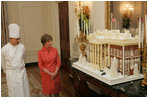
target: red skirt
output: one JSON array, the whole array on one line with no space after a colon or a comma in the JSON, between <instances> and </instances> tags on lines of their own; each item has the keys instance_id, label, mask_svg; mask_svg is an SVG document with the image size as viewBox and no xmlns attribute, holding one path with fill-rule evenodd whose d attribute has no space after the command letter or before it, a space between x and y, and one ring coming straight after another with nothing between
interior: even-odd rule
<instances>
[{"instance_id":1,"label":"red skirt","mask_svg":"<svg viewBox=\"0 0 148 98\"><path fill-rule=\"evenodd\" d=\"M42 93L45 94L56 94L60 92L61 90L60 77L60 73L58 72L57 76L52 80L50 75L42 71L41 70L41 75L42 89Z\"/></svg>"}]
</instances>

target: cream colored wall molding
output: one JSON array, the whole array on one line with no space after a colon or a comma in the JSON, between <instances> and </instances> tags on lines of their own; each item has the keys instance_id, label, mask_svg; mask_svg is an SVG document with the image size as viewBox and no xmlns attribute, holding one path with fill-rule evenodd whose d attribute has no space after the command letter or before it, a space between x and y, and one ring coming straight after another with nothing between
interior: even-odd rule
<instances>
[{"instance_id":1,"label":"cream colored wall molding","mask_svg":"<svg viewBox=\"0 0 148 98\"><path fill-rule=\"evenodd\" d=\"M70 58L75 58L79 57L79 55L80 51L78 47L78 43L75 42L74 37L74 33L77 33L74 27L74 26L76 23L76 16L74 12L75 1L70 1L68 2L69 6L68 4L69 8L69 28L70 42Z\"/></svg>"},{"instance_id":2,"label":"cream colored wall molding","mask_svg":"<svg viewBox=\"0 0 148 98\"><path fill-rule=\"evenodd\" d=\"M38 51L42 48L42 45L40 41L41 36L46 33L52 35L53 39L53 46L58 49L59 55L60 53L60 46L59 27L59 23L58 6L58 2L52 1L36 1L38 2L30 1L9 1L7 2L8 18L8 23L16 23L20 25L20 29L21 43L24 44L26 51L26 63L35 62L37 62L38 61L37 56Z\"/></svg>"},{"instance_id":3,"label":"cream colored wall molding","mask_svg":"<svg viewBox=\"0 0 148 98\"><path fill-rule=\"evenodd\" d=\"M21 36L22 42L24 45L26 49L26 63L35 62L39 61L38 60L38 56L37 55L38 51L42 48L42 45L40 41L40 38L43 32L43 26L42 28L43 24L42 11L42 2L20 2L18 3L19 5L19 18L21 30Z\"/></svg>"},{"instance_id":4,"label":"cream colored wall molding","mask_svg":"<svg viewBox=\"0 0 148 98\"><path fill-rule=\"evenodd\" d=\"M48 11L48 17L49 21L48 19L49 23L48 21L49 25L49 32L52 36L53 38L53 47L57 48L57 49L59 53L59 56L61 54L60 49L60 39L59 24L59 19L58 4L60 2L49 2Z\"/></svg>"},{"instance_id":5,"label":"cream colored wall molding","mask_svg":"<svg viewBox=\"0 0 148 98\"><path fill-rule=\"evenodd\" d=\"M8 24L14 23L19 24L19 11L18 2L14 1L7 1L7 9L8 13L7 11L8 15Z\"/></svg>"},{"instance_id":6,"label":"cream colored wall molding","mask_svg":"<svg viewBox=\"0 0 148 98\"><path fill-rule=\"evenodd\" d=\"M92 1L92 8L90 14L91 28L91 33L92 33L98 29L105 29L105 1Z\"/></svg>"}]
</instances>

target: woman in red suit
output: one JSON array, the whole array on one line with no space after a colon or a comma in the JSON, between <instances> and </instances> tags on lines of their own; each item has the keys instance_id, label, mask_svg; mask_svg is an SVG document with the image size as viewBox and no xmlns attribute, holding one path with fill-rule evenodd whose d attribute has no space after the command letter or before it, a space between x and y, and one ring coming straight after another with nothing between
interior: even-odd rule
<instances>
[{"instance_id":1,"label":"woman in red suit","mask_svg":"<svg viewBox=\"0 0 148 98\"><path fill-rule=\"evenodd\" d=\"M42 93L48 95L46 96L51 96L51 94L54 94L54 96L58 97L61 90L60 77L59 73L60 61L57 49L51 46L52 42L52 37L48 34L44 34L41 38L41 42L43 46L43 47L38 53L38 63L40 70L41 74L42 88Z\"/></svg>"}]
</instances>

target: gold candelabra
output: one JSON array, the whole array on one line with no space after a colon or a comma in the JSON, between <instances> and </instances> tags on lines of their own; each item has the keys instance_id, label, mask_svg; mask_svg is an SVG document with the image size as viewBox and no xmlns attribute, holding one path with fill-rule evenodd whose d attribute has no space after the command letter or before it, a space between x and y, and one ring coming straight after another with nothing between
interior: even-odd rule
<instances>
[{"instance_id":1,"label":"gold candelabra","mask_svg":"<svg viewBox=\"0 0 148 98\"><path fill-rule=\"evenodd\" d=\"M144 69L145 66L145 68L144 72L143 70L144 78L141 83L142 88L143 87L147 86L147 42L145 41L144 47L145 48L141 49L142 54L141 52L142 56L142 59L141 64Z\"/></svg>"},{"instance_id":2,"label":"gold candelabra","mask_svg":"<svg viewBox=\"0 0 148 98\"><path fill-rule=\"evenodd\" d=\"M85 6L81 3L85 2L83 1L84 2L80 1L79 0L78 5L75 9L75 12L76 16L80 17L79 13L83 13L87 15L89 19L90 14L90 11L88 6Z\"/></svg>"},{"instance_id":3,"label":"gold candelabra","mask_svg":"<svg viewBox=\"0 0 148 98\"><path fill-rule=\"evenodd\" d=\"M75 41L76 41L81 44L80 45L79 47L81 51L82 55L82 56L87 58L87 54L85 53L86 45L88 42L86 34L82 33L84 32L82 30L79 36L77 35L75 39Z\"/></svg>"},{"instance_id":4,"label":"gold candelabra","mask_svg":"<svg viewBox=\"0 0 148 98\"><path fill-rule=\"evenodd\" d=\"M88 6L85 5L84 7L84 1L82 2L83 1L79 1L78 4L75 9L75 13L78 18L78 23L80 28L81 29L77 30L81 32L77 35L76 36L75 41L76 41L80 44L79 47L81 51L82 55L82 56L87 58L87 56L85 52L86 46L86 45L88 42L87 38L88 30L90 30L89 25L90 25L89 22L90 11Z\"/></svg>"}]
</instances>

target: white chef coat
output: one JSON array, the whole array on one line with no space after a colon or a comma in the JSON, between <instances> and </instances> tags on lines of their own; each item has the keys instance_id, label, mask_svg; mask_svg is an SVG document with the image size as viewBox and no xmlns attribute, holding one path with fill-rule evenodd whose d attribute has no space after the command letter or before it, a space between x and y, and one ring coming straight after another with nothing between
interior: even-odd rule
<instances>
[{"instance_id":1,"label":"white chef coat","mask_svg":"<svg viewBox=\"0 0 148 98\"><path fill-rule=\"evenodd\" d=\"M8 43L3 47L2 48L1 53L2 61L1 63L3 71L6 73L6 77L8 89L8 95L11 97L28 97L30 96L30 92L28 79L27 74L25 67L24 58L25 49L23 44L19 43L19 44L14 46L9 43Z\"/></svg>"}]
</instances>

